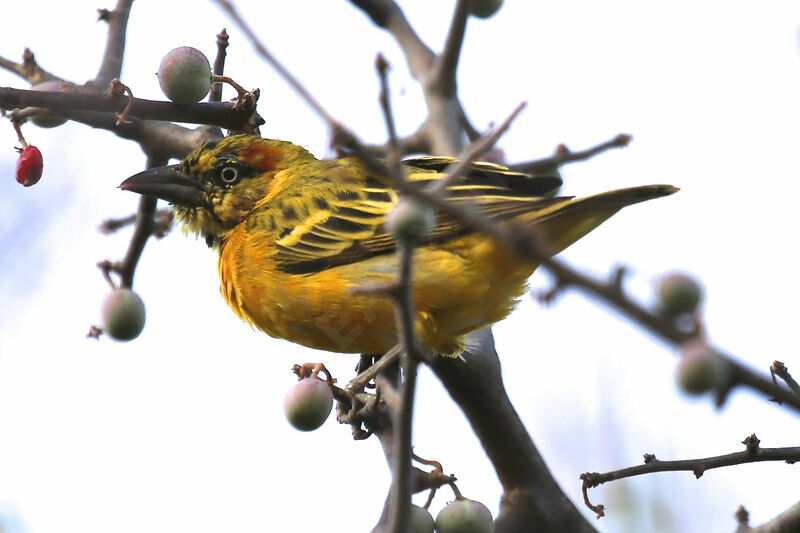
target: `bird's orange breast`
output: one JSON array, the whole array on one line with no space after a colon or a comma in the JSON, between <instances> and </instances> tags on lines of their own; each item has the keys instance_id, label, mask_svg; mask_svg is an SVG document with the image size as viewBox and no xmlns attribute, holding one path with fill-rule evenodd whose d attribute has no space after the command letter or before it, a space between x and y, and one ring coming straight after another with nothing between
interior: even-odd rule
<instances>
[{"instance_id":1,"label":"bird's orange breast","mask_svg":"<svg viewBox=\"0 0 800 533\"><path fill-rule=\"evenodd\" d=\"M277 268L273 241L266 236L249 233L241 225L226 240L220 252L219 265L222 294L238 316L274 337L283 338L312 348L345 353L383 353L397 343L393 301L384 294L356 292L352 289L391 283L397 278L398 262L395 254L383 254L361 261L307 274L289 274ZM534 265L524 265L511 258L492 241L480 235L468 235L443 244L423 246L415 251L413 287L417 333L423 346L447 354L459 353L461 345L458 337L504 318L509 313L524 290Z\"/></svg>"}]
</instances>

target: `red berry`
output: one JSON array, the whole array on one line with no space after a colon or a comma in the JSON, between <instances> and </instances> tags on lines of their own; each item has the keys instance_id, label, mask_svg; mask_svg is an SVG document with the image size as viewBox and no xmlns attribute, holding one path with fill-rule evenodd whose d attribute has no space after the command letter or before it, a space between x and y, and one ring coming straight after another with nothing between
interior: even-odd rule
<instances>
[{"instance_id":1,"label":"red berry","mask_svg":"<svg viewBox=\"0 0 800 533\"><path fill-rule=\"evenodd\" d=\"M38 182L41 177L43 169L43 159L40 150L34 146L29 145L20 151L16 167L16 181L26 187L32 186Z\"/></svg>"}]
</instances>

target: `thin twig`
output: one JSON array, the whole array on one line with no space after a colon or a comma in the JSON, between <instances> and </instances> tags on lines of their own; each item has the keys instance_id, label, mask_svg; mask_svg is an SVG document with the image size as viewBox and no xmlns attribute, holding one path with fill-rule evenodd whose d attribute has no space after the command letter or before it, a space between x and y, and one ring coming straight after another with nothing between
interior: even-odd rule
<instances>
[{"instance_id":1,"label":"thin twig","mask_svg":"<svg viewBox=\"0 0 800 533\"><path fill-rule=\"evenodd\" d=\"M400 261L400 269L396 297L396 314L400 341L403 351L400 359L403 377L400 387L400 400L395 419L395 455L392 467L393 475L389 529L390 533L404 533L410 515L412 439L413 408L417 377L417 368L422 357L420 348L414 332L414 314L412 294L412 274L414 246L410 239L398 241L398 253Z\"/></svg>"},{"instance_id":2,"label":"thin twig","mask_svg":"<svg viewBox=\"0 0 800 533\"><path fill-rule=\"evenodd\" d=\"M400 267L396 284L391 294L395 299L395 314L398 332L399 344L402 349L400 357L402 376L397 407L394 412L394 456L391 464L393 477L389 501L389 518L387 529L390 533L404 533L410 518L412 466L412 437L413 409L418 367L422 352L415 335L415 314L412 295L414 242L410 235L399 240L397 251ZM394 181L406 181L406 175L400 162L394 118L390 102L389 91L388 73L390 66L383 56L379 54L376 60L376 68L380 79L381 89L379 97L389 136L389 168Z\"/></svg>"},{"instance_id":3,"label":"thin twig","mask_svg":"<svg viewBox=\"0 0 800 533\"><path fill-rule=\"evenodd\" d=\"M213 74L217 76L223 76L226 56L226 52L229 42L229 35L224 27L218 35L217 33L217 52L213 66ZM222 83L212 83L211 89L208 100L210 102L220 102L222 94L223 87Z\"/></svg>"},{"instance_id":4,"label":"thin twig","mask_svg":"<svg viewBox=\"0 0 800 533\"><path fill-rule=\"evenodd\" d=\"M427 132L425 128L420 128L414 133L408 136L397 139L397 150L401 155L416 154L430 154L430 144L427 137ZM383 144L366 144L364 147L366 151L375 157L382 158L386 158L388 153L391 148L391 144L387 142ZM338 156L343 157L350 154L340 151Z\"/></svg>"},{"instance_id":5,"label":"thin twig","mask_svg":"<svg viewBox=\"0 0 800 533\"><path fill-rule=\"evenodd\" d=\"M466 169L474 162L494 146L499 139L508 129L513 121L526 106L528 102L521 102L505 120L498 126L480 137L468 145L464 153L457 162L451 165L448 169L444 178L437 181L435 185L430 189L433 194L443 195L447 188L456 179L461 176Z\"/></svg>"},{"instance_id":6,"label":"thin twig","mask_svg":"<svg viewBox=\"0 0 800 533\"><path fill-rule=\"evenodd\" d=\"M26 80L32 85L35 85L42 82L50 80L61 80L57 76L41 68L36 61L34 53L26 47L23 53L23 63L17 63L6 58L0 57L0 67L16 74Z\"/></svg>"},{"instance_id":7,"label":"thin twig","mask_svg":"<svg viewBox=\"0 0 800 533\"><path fill-rule=\"evenodd\" d=\"M743 521L737 516L740 526L735 533L784 533L800 531L800 501L787 509L774 518L759 526L751 528L747 522L747 517L745 516ZM748 514L745 509L744 514Z\"/></svg>"},{"instance_id":8,"label":"thin twig","mask_svg":"<svg viewBox=\"0 0 800 533\"><path fill-rule=\"evenodd\" d=\"M565 164L587 160L601 153L612 149L625 147L631 143L632 136L628 134L619 134L612 139L585 150L577 152L573 152L566 148L563 144L558 147L553 155L549 157L515 164L509 166L512 170L537 175L542 173L551 172Z\"/></svg>"},{"instance_id":9,"label":"thin twig","mask_svg":"<svg viewBox=\"0 0 800 533\"><path fill-rule=\"evenodd\" d=\"M402 347L398 344L383 355L372 365L354 378L347 384L347 389L354 391L360 391L364 389L369 382L380 374L384 370L396 362L402 352Z\"/></svg>"},{"instance_id":10,"label":"thin twig","mask_svg":"<svg viewBox=\"0 0 800 533\"><path fill-rule=\"evenodd\" d=\"M234 21L248 38L258 54L272 66L283 78L306 102L319 115L330 125L338 123L322 106L311 94L268 50L258 37L250 26L239 13L233 3L228 0L214 0Z\"/></svg>"},{"instance_id":11,"label":"thin twig","mask_svg":"<svg viewBox=\"0 0 800 533\"><path fill-rule=\"evenodd\" d=\"M436 58L435 54L420 38L411 26L400 8L393 0L351 0L352 3L366 13L376 25L387 30L395 39L402 49L412 75L416 80L421 81L425 79Z\"/></svg>"},{"instance_id":12,"label":"thin twig","mask_svg":"<svg viewBox=\"0 0 800 533\"><path fill-rule=\"evenodd\" d=\"M383 113L389 138L388 144L389 150L394 152L396 156L399 155L398 140L394 117L391 110L390 95L388 80L388 73L390 69L390 65L383 55L379 53L376 58L376 69L379 75L380 87L379 100Z\"/></svg>"},{"instance_id":13,"label":"thin twig","mask_svg":"<svg viewBox=\"0 0 800 533\"><path fill-rule=\"evenodd\" d=\"M438 57L435 64L434 71L427 84L427 89L435 91L444 96L455 96L457 87L456 80L457 67L465 35L467 21L469 17L469 5L471 0L458 0L442 53Z\"/></svg>"},{"instance_id":14,"label":"thin twig","mask_svg":"<svg viewBox=\"0 0 800 533\"><path fill-rule=\"evenodd\" d=\"M770 371L773 377L773 382L775 382L775 376L781 378L795 394L800 395L800 385L789 373L787 368L784 363L776 360L770 367Z\"/></svg>"},{"instance_id":15,"label":"thin twig","mask_svg":"<svg viewBox=\"0 0 800 533\"><path fill-rule=\"evenodd\" d=\"M98 226L98 231L104 234L112 234L119 230L136 222L137 214L135 213L125 217L106 219ZM155 210L154 217L155 223L154 234L160 233L166 233L172 219L172 211L169 207Z\"/></svg>"},{"instance_id":16,"label":"thin twig","mask_svg":"<svg viewBox=\"0 0 800 533\"><path fill-rule=\"evenodd\" d=\"M149 237L153 234L154 226L154 216L157 199L152 197L143 196L139 201L134 232L125 256L117 270L120 276L120 285L124 288L131 288L133 284L133 279L137 265ZM168 159L162 156L148 155L147 162L147 168L151 168L164 165Z\"/></svg>"},{"instance_id":17,"label":"thin twig","mask_svg":"<svg viewBox=\"0 0 800 533\"><path fill-rule=\"evenodd\" d=\"M90 82L97 90L102 90L114 79L120 77L124 55L127 27L131 6L134 0L118 0L115 9L102 18L109 24L107 39L103 57L95 79Z\"/></svg>"},{"instance_id":18,"label":"thin twig","mask_svg":"<svg viewBox=\"0 0 800 533\"><path fill-rule=\"evenodd\" d=\"M768 448L762 448L758 446L757 440L753 434L744 441L747 445L747 449L743 451L717 456L685 460L665 461L658 460L651 454L646 455L644 464L604 473L588 472L583 474L579 477L583 482L583 490L596 487L607 482L652 473L674 471L690 471L699 479L705 471L718 468L755 462L774 461L784 461L790 464L800 461L800 447ZM586 495L586 502L588 506L597 512L597 506L590 504Z\"/></svg>"}]
</instances>

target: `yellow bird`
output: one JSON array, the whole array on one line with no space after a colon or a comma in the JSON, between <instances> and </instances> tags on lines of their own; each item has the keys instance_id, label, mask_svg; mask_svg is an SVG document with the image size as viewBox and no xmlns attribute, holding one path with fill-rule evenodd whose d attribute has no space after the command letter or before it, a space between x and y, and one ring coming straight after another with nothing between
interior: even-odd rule
<instances>
[{"instance_id":1,"label":"yellow bird","mask_svg":"<svg viewBox=\"0 0 800 533\"><path fill-rule=\"evenodd\" d=\"M354 288L393 282L398 272L395 240L385 231L384 222L398 200L398 193L387 180L373 174L355 157L322 162L301 147L288 142L238 134L197 148L179 164L147 170L124 181L120 188L172 202L176 219L188 230L204 237L218 252L222 294L236 315L272 336L321 350L349 353L383 354L398 342L392 300L377 294L354 293ZM471 232L459 219L437 212L434 228L414 253L413 297L416 315L415 329L422 346L443 355L458 355L463 350L465 334L503 319L515 306L536 266L513 255L485 234ZM535 228L553 254L560 252L625 206L674 193L678 189L664 184L616 190L584 198L545 197L561 184L557 178L536 178L490 163L474 163L466 174L448 186L447 201L462 204L471 201L481 212L500 223L508 221ZM440 181L451 158L429 157L405 161L408 179L423 185Z\"/></svg>"}]
</instances>

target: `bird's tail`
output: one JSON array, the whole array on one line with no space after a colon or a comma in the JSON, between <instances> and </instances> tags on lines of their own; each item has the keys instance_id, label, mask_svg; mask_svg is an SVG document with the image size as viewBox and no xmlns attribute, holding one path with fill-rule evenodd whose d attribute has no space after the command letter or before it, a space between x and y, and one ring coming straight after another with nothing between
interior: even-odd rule
<instances>
[{"instance_id":1,"label":"bird's tail","mask_svg":"<svg viewBox=\"0 0 800 533\"><path fill-rule=\"evenodd\" d=\"M568 199L532 213L530 218L524 216L525 221L533 226L551 254L555 255L563 250L598 226L622 208L637 203L676 193L679 188L669 185L649 185L616 190L576 199Z\"/></svg>"}]
</instances>

